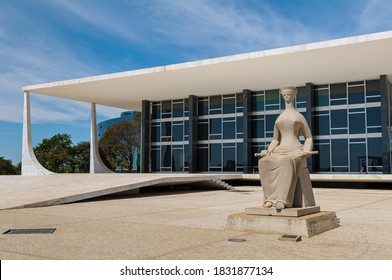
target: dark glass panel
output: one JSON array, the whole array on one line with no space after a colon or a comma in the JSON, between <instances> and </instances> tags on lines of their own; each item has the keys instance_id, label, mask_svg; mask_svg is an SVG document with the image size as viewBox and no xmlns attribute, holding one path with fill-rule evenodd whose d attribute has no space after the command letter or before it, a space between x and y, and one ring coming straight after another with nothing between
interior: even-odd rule
<instances>
[{"instance_id":1,"label":"dark glass panel","mask_svg":"<svg viewBox=\"0 0 392 280\"><path fill-rule=\"evenodd\" d=\"M208 101L206 100L202 100L204 101L198 101L198 114L199 116L204 115L208 115Z\"/></svg>"},{"instance_id":2,"label":"dark glass panel","mask_svg":"<svg viewBox=\"0 0 392 280\"><path fill-rule=\"evenodd\" d=\"M168 101L162 101L162 113L171 113L172 107L171 109L172 105L172 101L170 100L166 100Z\"/></svg>"},{"instance_id":3,"label":"dark glass panel","mask_svg":"<svg viewBox=\"0 0 392 280\"><path fill-rule=\"evenodd\" d=\"M160 136L164 137L167 136L171 136L171 129L172 123L170 122L162 122L161 125L161 129L162 135Z\"/></svg>"},{"instance_id":4,"label":"dark glass panel","mask_svg":"<svg viewBox=\"0 0 392 280\"><path fill-rule=\"evenodd\" d=\"M184 111L189 111L189 98L185 98L187 99L184 99Z\"/></svg>"},{"instance_id":5,"label":"dark glass panel","mask_svg":"<svg viewBox=\"0 0 392 280\"><path fill-rule=\"evenodd\" d=\"M280 105L268 105L270 106L266 106L266 110L280 110ZM281 107L284 108L284 107L285 106Z\"/></svg>"},{"instance_id":6,"label":"dark glass panel","mask_svg":"<svg viewBox=\"0 0 392 280\"><path fill-rule=\"evenodd\" d=\"M223 171L235 171L236 166L235 161L235 148L233 147L231 148L224 148L223 151Z\"/></svg>"},{"instance_id":7,"label":"dark glass panel","mask_svg":"<svg viewBox=\"0 0 392 280\"><path fill-rule=\"evenodd\" d=\"M264 120L262 119L260 120L253 120L251 121L252 129L252 133L251 138L264 138L264 131L265 133L264 126Z\"/></svg>"},{"instance_id":8,"label":"dark glass panel","mask_svg":"<svg viewBox=\"0 0 392 280\"><path fill-rule=\"evenodd\" d=\"M174 103L173 106L173 117L183 117L184 113L183 108L183 103Z\"/></svg>"},{"instance_id":9,"label":"dark glass panel","mask_svg":"<svg viewBox=\"0 0 392 280\"><path fill-rule=\"evenodd\" d=\"M275 122L279 115L275 114L273 115L266 115L266 131L272 131L273 133L274 127Z\"/></svg>"},{"instance_id":10,"label":"dark glass panel","mask_svg":"<svg viewBox=\"0 0 392 280\"><path fill-rule=\"evenodd\" d=\"M197 157L198 155L197 162L197 167L198 171L208 171L208 149L206 148L198 148L197 151Z\"/></svg>"},{"instance_id":11,"label":"dark glass panel","mask_svg":"<svg viewBox=\"0 0 392 280\"><path fill-rule=\"evenodd\" d=\"M223 122L223 139L235 139L235 122Z\"/></svg>"},{"instance_id":12,"label":"dark glass panel","mask_svg":"<svg viewBox=\"0 0 392 280\"><path fill-rule=\"evenodd\" d=\"M236 120L237 124L237 133L242 133L243 131L243 117L237 117L237 122Z\"/></svg>"},{"instance_id":13,"label":"dark glass panel","mask_svg":"<svg viewBox=\"0 0 392 280\"><path fill-rule=\"evenodd\" d=\"M220 95L216 95L218 96L210 96L210 109L221 109L222 107L222 96Z\"/></svg>"},{"instance_id":14,"label":"dark glass panel","mask_svg":"<svg viewBox=\"0 0 392 280\"><path fill-rule=\"evenodd\" d=\"M347 167L333 167L332 170L334 172L341 173L345 172L349 172L349 168Z\"/></svg>"},{"instance_id":15,"label":"dark glass panel","mask_svg":"<svg viewBox=\"0 0 392 280\"><path fill-rule=\"evenodd\" d=\"M329 106L329 91L328 89L325 89L321 90L316 90L315 93L315 102L316 106Z\"/></svg>"},{"instance_id":16,"label":"dark glass panel","mask_svg":"<svg viewBox=\"0 0 392 280\"><path fill-rule=\"evenodd\" d=\"M316 135L330 135L329 116L323 115L321 116L316 116L315 119L315 125Z\"/></svg>"},{"instance_id":17,"label":"dark glass panel","mask_svg":"<svg viewBox=\"0 0 392 280\"><path fill-rule=\"evenodd\" d=\"M256 111L264 111L264 95L258 96L252 95L251 100L251 110L255 112Z\"/></svg>"},{"instance_id":18,"label":"dark glass panel","mask_svg":"<svg viewBox=\"0 0 392 280\"><path fill-rule=\"evenodd\" d=\"M243 143L237 143L237 166L238 166L242 167L243 165Z\"/></svg>"},{"instance_id":19,"label":"dark glass panel","mask_svg":"<svg viewBox=\"0 0 392 280\"><path fill-rule=\"evenodd\" d=\"M377 102L381 102L381 98L380 96L376 97L378 96L374 97L367 97L366 100L367 103Z\"/></svg>"},{"instance_id":20,"label":"dark glass panel","mask_svg":"<svg viewBox=\"0 0 392 280\"><path fill-rule=\"evenodd\" d=\"M189 135L189 120L185 120L184 123L184 135Z\"/></svg>"},{"instance_id":21,"label":"dark glass panel","mask_svg":"<svg viewBox=\"0 0 392 280\"><path fill-rule=\"evenodd\" d=\"M297 102L306 102L306 87L297 87L297 91L298 91L296 99Z\"/></svg>"},{"instance_id":22,"label":"dark glass panel","mask_svg":"<svg viewBox=\"0 0 392 280\"><path fill-rule=\"evenodd\" d=\"M367 131L369 133L380 133L382 132L381 127L374 127L372 128L368 128Z\"/></svg>"},{"instance_id":23,"label":"dark glass panel","mask_svg":"<svg viewBox=\"0 0 392 280\"><path fill-rule=\"evenodd\" d=\"M348 129L331 129L331 134L335 135L338 134L348 134Z\"/></svg>"},{"instance_id":24,"label":"dark glass panel","mask_svg":"<svg viewBox=\"0 0 392 280\"><path fill-rule=\"evenodd\" d=\"M155 105L157 106L152 106L152 119L160 119L161 117L161 106L159 105Z\"/></svg>"},{"instance_id":25,"label":"dark glass panel","mask_svg":"<svg viewBox=\"0 0 392 280\"><path fill-rule=\"evenodd\" d=\"M218 134L220 135L210 135L210 140L217 140L222 139L222 134Z\"/></svg>"},{"instance_id":26,"label":"dark glass panel","mask_svg":"<svg viewBox=\"0 0 392 280\"><path fill-rule=\"evenodd\" d=\"M338 110L331 110L331 128L340 128L347 127L347 109L342 109Z\"/></svg>"},{"instance_id":27,"label":"dark glass panel","mask_svg":"<svg viewBox=\"0 0 392 280\"><path fill-rule=\"evenodd\" d=\"M347 104L347 100L345 99L341 100L331 100L331 106L340 105L345 105Z\"/></svg>"},{"instance_id":28,"label":"dark glass panel","mask_svg":"<svg viewBox=\"0 0 392 280\"><path fill-rule=\"evenodd\" d=\"M235 113L235 98L231 98L229 99L223 99L223 114Z\"/></svg>"},{"instance_id":29,"label":"dark glass panel","mask_svg":"<svg viewBox=\"0 0 392 280\"><path fill-rule=\"evenodd\" d=\"M335 166L348 166L348 139L333 139L331 140L332 154L332 165Z\"/></svg>"},{"instance_id":30,"label":"dark glass panel","mask_svg":"<svg viewBox=\"0 0 392 280\"><path fill-rule=\"evenodd\" d=\"M172 154L172 171L183 171L183 161L184 153L183 149L173 149Z\"/></svg>"},{"instance_id":31,"label":"dark glass panel","mask_svg":"<svg viewBox=\"0 0 392 280\"><path fill-rule=\"evenodd\" d=\"M366 172L366 144L364 143L360 143L356 144L350 144L350 172Z\"/></svg>"},{"instance_id":32,"label":"dark glass panel","mask_svg":"<svg viewBox=\"0 0 392 280\"><path fill-rule=\"evenodd\" d=\"M368 138L367 143L368 141L368 171L371 172L381 172L382 170L382 139L380 138Z\"/></svg>"},{"instance_id":33,"label":"dark glass panel","mask_svg":"<svg viewBox=\"0 0 392 280\"><path fill-rule=\"evenodd\" d=\"M160 142L161 140L160 135L161 137L160 132L160 126L152 126L151 129L151 141L154 142Z\"/></svg>"},{"instance_id":34,"label":"dark glass panel","mask_svg":"<svg viewBox=\"0 0 392 280\"><path fill-rule=\"evenodd\" d=\"M266 90L265 93L265 104L268 105L278 105L279 103L279 90L277 89L273 90Z\"/></svg>"},{"instance_id":35,"label":"dark glass panel","mask_svg":"<svg viewBox=\"0 0 392 280\"><path fill-rule=\"evenodd\" d=\"M172 141L183 141L184 131L183 125L173 125L173 130Z\"/></svg>"},{"instance_id":36,"label":"dark glass panel","mask_svg":"<svg viewBox=\"0 0 392 280\"><path fill-rule=\"evenodd\" d=\"M331 171L330 152L330 146L329 144L327 145L315 145L315 150L317 150L320 152L319 153L316 157L317 166L318 170L316 171L321 172L329 172Z\"/></svg>"},{"instance_id":37,"label":"dark glass panel","mask_svg":"<svg viewBox=\"0 0 392 280\"><path fill-rule=\"evenodd\" d=\"M169 145L162 145L161 148L161 167L171 167L171 146Z\"/></svg>"},{"instance_id":38,"label":"dark glass panel","mask_svg":"<svg viewBox=\"0 0 392 280\"><path fill-rule=\"evenodd\" d=\"M239 107L243 107L243 93L238 93L237 92L236 97L237 101L236 99L237 105L235 106Z\"/></svg>"},{"instance_id":39,"label":"dark glass panel","mask_svg":"<svg viewBox=\"0 0 392 280\"><path fill-rule=\"evenodd\" d=\"M349 104L364 104L365 100L364 93L364 87L362 86L358 86L354 87L349 87L348 90L348 98Z\"/></svg>"},{"instance_id":40,"label":"dark glass panel","mask_svg":"<svg viewBox=\"0 0 392 280\"><path fill-rule=\"evenodd\" d=\"M152 172L155 172L160 171L160 151L158 150L151 150L151 168Z\"/></svg>"},{"instance_id":41,"label":"dark glass panel","mask_svg":"<svg viewBox=\"0 0 392 280\"><path fill-rule=\"evenodd\" d=\"M349 130L350 134L355 134L364 133L366 132L366 128L365 115L364 113L359 113L361 114L350 114L349 117Z\"/></svg>"},{"instance_id":42,"label":"dark glass panel","mask_svg":"<svg viewBox=\"0 0 392 280\"><path fill-rule=\"evenodd\" d=\"M200 123L199 121L198 126L198 140L208 140L208 123Z\"/></svg>"},{"instance_id":43,"label":"dark glass panel","mask_svg":"<svg viewBox=\"0 0 392 280\"><path fill-rule=\"evenodd\" d=\"M184 167L189 167L189 145L184 145Z\"/></svg>"},{"instance_id":44,"label":"dark glass panel","mask_svg":"<svg viewBox=\"0 0 392 280\"><path fill-rule=\"evenodd\" d=\"M254 155L254 153L258 153L266 148L264 147L266 146L258 144L259 145L253 145L251 148L252 155ZM260 158L252 156L252 167L254 168L253 170L254 172L258 172L258 162ZM254 142L253 144L255 144Z\"/></svg>"},{"instance_id":45,"label":"dark glass panel","mask_svg":"<svg viewBox=\"0 0 392 280\"><path fill-rule=\"evenodd\" d=\"M210 144L210 167L215 167L222 166L222 158L221 160L222 152L222 144Z\"/></svg>"},{"instance_id":46,"label":"dark glass panel","mask_svg":"<svg viewBox=\"0 0 392 280\"><path fill-rule=\"evenodd\" d=\"M367 125L370 126L381 126L381 107L370 107L366 109L367 113Z\"/></svg>"},{"instance_id":47,"label":"dark glass panel","mask_svg":"<svg viewBox=\"0 0 392 280\"><path fill-rule=\"evenodd\" d=\"M213 118L215 119L210 119L210 134L221 134L222 132L222 119L220 118Z\"/></svg>"},{"instance_id":48,"label":"dark glass panel","mask_svg":"<svg viewBox=\"0 0 392 280\"><path fill-rule=\"evenodd\" d=\"M369 96L380 95L380 80L373 80L369 81L366 81L366 96Z\"/></svg>"},{"instance_id":49,"label":"dark glass panel","mask_svg":"<svg viewBox=\"0 0 392 280\"><path fill-rule=\"evenodd\" d=\"M331 84L330 87L330 98L333 99L343 98L347 98L346 83L342 83L338 84Z\"/></svg>"}]
</instances>

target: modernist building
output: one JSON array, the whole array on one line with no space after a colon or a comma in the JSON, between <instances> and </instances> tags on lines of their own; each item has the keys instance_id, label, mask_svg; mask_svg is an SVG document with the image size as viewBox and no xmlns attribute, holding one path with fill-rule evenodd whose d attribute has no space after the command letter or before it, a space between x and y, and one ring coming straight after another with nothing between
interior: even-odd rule
<instances>
[{"instance_id":1,"label":"modernist building","mask_svg":"<svg viewBox=\"0 0 392 280\"><path fill-rule=\"evenodd\" d=\"M312 173L391 173L391 150L392 84L392 31L303 45L172 65L80 79L24 87L26 97L32 92L110 106L142 111L142 172L228 172L251 173L257 171L257 158L253 157L254 153L266 148L272 138L274 122L285 105L279 94L279 87L288 84L298 87L296 107L307 119L314 137L314 149L319 151L319 155L312 158L308 164ZM23 163L30 167L32 161L29 155ZM29 126L26 118L26 134ZM95 109L94 104L92 118L94 119Z\"/></svg>"}]
</instances>

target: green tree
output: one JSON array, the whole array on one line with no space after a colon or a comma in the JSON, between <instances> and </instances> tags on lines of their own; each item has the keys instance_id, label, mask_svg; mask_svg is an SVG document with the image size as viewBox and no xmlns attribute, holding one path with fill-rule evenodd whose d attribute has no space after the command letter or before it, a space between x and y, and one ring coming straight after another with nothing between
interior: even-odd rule
<instances>
[{"instance_id":1,"label":"green tree","mask_svg":"<svg viewBox=\"0 0 392 280\"><path fill-rule=\"evenodd\" d=\"M80 142L72 148L73 162L73 172L78 173L87 173L89 172L90 164L90 142L86 141L81 141L83 142Z\"/></svg>"},{"instance_id":2,"label":"green tree","mask_svg":"<svg viewBox=\"0 0 392 280\"><path fill-rule=\"evenodd\" d=\"M38 160L42 165L42 166L51 171L57 173L66 173L74 171L74 161L72 145L71 136L68 134L55 134L52 138L48 139L43 139L41 143L37 145L34 149L35 154Z\"/></svg>"},{"instance_id":3,"label":"green tree","mask_svg":"<svg viewBox=\"0 0 392 280\"><path fill-rule=\"evenodd\" d=\"M8 160L3 157L0 156L0 175L16 175L18 174L17 169L17 167L13 165L11 160Z\"/></svg>"},{"instance_id":4,"label":"green tree","mask_svg":"<svg viewBox=\"0 0 392 280\"><path fill-rule=\"evenodd\" d=\"M136 113L134 117L130 120L126 120L113 125L107 129L99 142L99 151L104 162L110 169L115 170L116 166L122 166L127 168L131 173L132 171L133 156L137 154L137 151L140 145L141 117L141 113Z\"/></svg>"}]
</instances>

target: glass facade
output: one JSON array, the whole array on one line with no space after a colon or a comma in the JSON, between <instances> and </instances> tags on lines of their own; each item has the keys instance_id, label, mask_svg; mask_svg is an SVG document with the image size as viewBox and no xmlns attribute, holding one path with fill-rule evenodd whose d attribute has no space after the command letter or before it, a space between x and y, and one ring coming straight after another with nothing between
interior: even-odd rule
<instances>
[{"instance_id":1,"label":"glass facade","mask_svg":"<svg viewBox=\"0 0 392 280\"><path fill-rule=\"evenodd\" d=\"M374 173L383 173L381 119L381 103L380 80L372 80L370 81L362 81L316 86L314 94L316 106L313 110L312 114L314 126L314 149L319 151L319 155L315 156L315 172L338 172L357 173L361 172Z\"/></svg>"},{"instance_id":2,"label":"glass facade","mask_svg":"<svg viewBox=\"0 0 392 280\"><path fill-rule=\"evenodd\" d=\"M312 168L313 172L324 173L342 172L347 173L382 173L384 168L383 164L382 135L382 113L380 83L380 79L333 84L315 85L310 94L314 104L311 114L307 114L306 107L309 98L306 86L298 87L298 93L295 103L297 110L305 116L311 117L314 145L319 154L313 157ZM244 172L244 118L249 119L248 147L252 154L267 148L272 139L275 121L284 108L284 103L277 88L272 90L254 91L250 93L250 107L244 113L244 94L240 93L197 97L197 138L195 143L197 151L197 172ZM189 99L179 99L151 102L151 141L150 152L152 172L189 172ZM258 172L258 158L252 158L250 172ZM389 108L388 131L392 131L389 126L392 121L392 98L389 98ZM389 95L392 90L392 84L388 83Z\"/></svg>"}]
</instances>

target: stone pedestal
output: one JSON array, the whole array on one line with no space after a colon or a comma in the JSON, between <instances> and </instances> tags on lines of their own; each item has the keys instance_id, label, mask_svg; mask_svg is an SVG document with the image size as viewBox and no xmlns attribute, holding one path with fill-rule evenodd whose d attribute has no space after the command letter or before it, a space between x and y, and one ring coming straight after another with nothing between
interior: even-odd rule
<instances>
[{"instance_id":1,"label":"stone pedestal","mask_svg":"<svg viewBox=\"0 0 392 280\"><path fill-rule=\"evenodd\" d=\"M257 206L259 207L254 207L246 208L245 211L246 214L258 215L269 216L281 216L298 217L302 216L316 213L320 212L320 207L318 206L301 207L291 208L286 208L279 210L273 207L271 208L265 208L262 206Z\"/></svg>"},{"instance_id":2,"label":"stone pedestal","mask_svg":"<svg viewBox=\"0 0 392 280\"><path fill-rule=\"evenodd\" d=\"M306 210L301 211L301 208L297 209L293 208L283 209L280 214L275 208L271 209L259 207L247 208L247 213L239 213L233 214L228 217L227 226L228 230L252 231L261 233L291 235L299 235L305 237L311 237L335 228L339 227L339 221L335 212L331 212L323 211L310 214L306 214L299 216L290 215L283 216L283 212L290 214L306 212ZM269 214L253 214L258 211L262 212L265 210L269 211Z\"/></svg>"}]
</instances>

